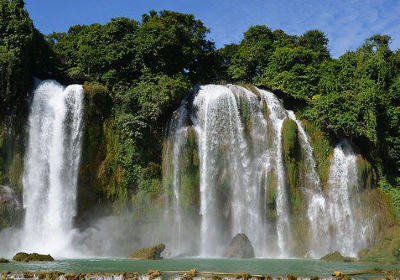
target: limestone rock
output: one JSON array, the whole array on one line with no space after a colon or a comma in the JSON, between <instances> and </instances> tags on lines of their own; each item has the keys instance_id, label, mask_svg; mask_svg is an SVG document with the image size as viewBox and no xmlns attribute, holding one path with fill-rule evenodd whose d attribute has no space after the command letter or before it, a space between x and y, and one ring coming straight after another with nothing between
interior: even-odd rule
<instances>
[{"instance_id":1,"label":"limestone rock","mask_svg":"<svg viewBox=\"0 0 400 280\"><path fill-rule=\"evenodd\" d=\"M162 259L161 254L165 249L165 245L163 244L158 244L158 245L151 247L139 249L139 250L128 256L129 259L138 260L157 260Z\"/></svg>"},{"instance_id":2,"label":"limestone rock","mask_svg":"<svg viewBox=\"0 0 400 280\"><path fill-rule=\"evenodd\" d=\"M237 234L231 241L226 251L225 256L229 258L253 258L255 257L254 250L253 246L248 238L245 234Z\"/></svg>"},{"instance_id":3,"label":"limestone rock","mask_svg":"<svg viewBox=\"0 0 400 280\"><path fill-rule=\"evenodd\" d=\"M34 253L29 254L24 252L18 252L13 258L14 261L24 262L39 261L54 261L53 257L50 255L46 255L42 254Z\"/></svg>"}]
</instances>

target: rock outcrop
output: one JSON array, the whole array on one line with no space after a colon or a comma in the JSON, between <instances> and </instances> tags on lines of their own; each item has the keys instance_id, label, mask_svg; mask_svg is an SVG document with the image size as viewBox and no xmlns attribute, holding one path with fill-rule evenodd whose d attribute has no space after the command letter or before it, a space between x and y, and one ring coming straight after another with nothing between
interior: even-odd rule
<instances>
[{"instance_id":1,"label":"rock outcrop","mask_svg":"<svg viewBox=\"0 0 400 280\"><path fill-rule=\"evenodd\" d=\"M226 251L225 256L229 258L253 258L255 257L253 245L245 234L237 234L231 241Z\"/></svg>"},{"instance_id":2,"label":"rock outcrop","mask_svg":"<svg viewBox=\"0 0 400 280\"><path fill-rule=\"evenodd\" d=\"M14 261L22 262L26 262L45 261L54 261L54 258L50 255L49 254L47 255L42 254L34 253L29 254L24 252L18 252L13 258Z\"/></svg>"},{"instance_id":3,"label":"rock outcrop","mask_svg":"<svg viewBox=\"0 0 400 280\"><path fill-rule=\"evenodd\" d=\"M386 230L383 236L382 240L369 249L362 249L358 254L360 261L370 262L391 263L400 263L400 226L395 226Z\"/></svg>"},{"instance_id":4,"label":"rock outcrop","mask_svg":"<svg viewBox=\"0 0 400 280\"><path fill-rule=\"evenodd\" d=\"M161 254L165 249L165 245L163 244L158 244L158 245L151 247L139 249L139 250L128 256L129 259L138 260L157 260L162 259Z\"/></svg>"},{"instance_id":5,"label":"rock outcrop","mask_svg":"<svg viewBox=\"0 0 400 280\"><path fill-rule=\"evenodd\" d=\"M357 260L355 258L347 257L343 256L340 252L336 251L335 252L329 253L320 259L323 261L341 262L353 262Z\"/></svg>"}]
</instances>

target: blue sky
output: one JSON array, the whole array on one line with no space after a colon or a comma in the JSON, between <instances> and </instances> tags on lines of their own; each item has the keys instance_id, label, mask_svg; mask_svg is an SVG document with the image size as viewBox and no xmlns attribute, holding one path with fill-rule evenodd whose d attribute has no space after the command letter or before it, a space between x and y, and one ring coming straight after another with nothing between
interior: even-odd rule
<instances>
[{"instance_id":1,"label":"blue sky","mask_svg":"<svg viewBox=\"0 0 400 280\"><path fill-rule=\"evenodd\" d=\"M123 16L139 20L142 14L152 9L157 10L165 9L194 14L197 18L202 20L207 27L211 29L210 38L216 42L218 48L226 44L239 42L244 32L252 25L264 24L273 29L282 29L291 34L301 34L308 29L319 29L325 32L330 40L329 46L333 56L337 57L347 50L355 50L367 37L378 33L391 35L393 40L392 48L400 48L400 0L290 0L148 0L26 0L26 7L34 21L36 27L46 34L56 31L67 31L69 26L77 24L105 23L112 18Z\"/></svg>"}]
</instances>

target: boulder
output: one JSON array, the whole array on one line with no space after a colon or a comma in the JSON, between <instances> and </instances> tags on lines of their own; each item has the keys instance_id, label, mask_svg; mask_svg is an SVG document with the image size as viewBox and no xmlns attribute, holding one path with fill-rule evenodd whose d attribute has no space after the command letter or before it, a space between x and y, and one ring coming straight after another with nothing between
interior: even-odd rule
<instances>
[{"instance_id":1,"label":"boulder","mask_svg":"<svg viewBox=\"0 0 400 280\"><path fill-rule=\"evenodd\" d=\"M353 262L357 260L355 258L347 257L343 256L340 252L336 251L335 252L329 253L320 259L323 261L341 262Z\"/></svg>"},{"instance_id":2,"label":"boulder","mask_svg":"<svg viewBox=\"0 0 400 280\"><path fill-rule=\"evenodd\" d=\"M163 244L158 244L158 245L151 247L139 249L139 250L128 256L129 259L138 260L157 260L162 259L161 254L165 249L165 245Z\"/></svg>"},{"instance_id":3,"label":"boulder","mask_svg":"<svg viewBox=\"0 0 400 280\"><path fill-rule=\"evenodd\" d=\"M34 253L29 254L24 252L18 252L13 258L14 261L24 262L47 261L54 261L53 257L50 255L46 255L42 254Z\"/></svg>"},{"instance_id":4,"label":"boulder","mask_svg":"<svg viewBox=\"0 0 400 280\"><path fill-rule=\"evenodd\" d=\"M224 255L228 258L253 258L255 257L254 250L253 246L248 238L245 234L237 234L231 241Z\"/></svg>"}]
</instances>

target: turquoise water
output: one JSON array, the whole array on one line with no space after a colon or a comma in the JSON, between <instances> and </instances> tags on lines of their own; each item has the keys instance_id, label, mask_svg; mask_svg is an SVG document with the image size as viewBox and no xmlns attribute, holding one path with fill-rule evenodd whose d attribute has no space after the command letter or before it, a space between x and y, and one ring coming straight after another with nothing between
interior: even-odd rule
<instances>
[{"instance_id":1,"label":"turquoise water","mask_svg":"<svg viewBox=\"0 0 400 280\"><path fill-rule=\"evenodd\" d=\"M26 271L52 271L71 272L94 273L104 273L131 272L146 273L149 269L165 271L178 270L189 270L194 268L198 271L231 272L244 272L252 274L260 274L278 276L282 276L290 273L300 276L327 276L338 270L344 272L350 272L367 269L378 268L390 270L399 269L399 265L385 265L370 263L345 263L325 262L314 260L290 259L286 260L278 259L254 259L250 260L228 259L168 259L156 261L137 261L125 259L101 259L71 259L59 260L52 262L45 262L25 263L13 262L6 264L0 264L0 271L7 271L17 272Z\"/></svg>"}]
</instances>

